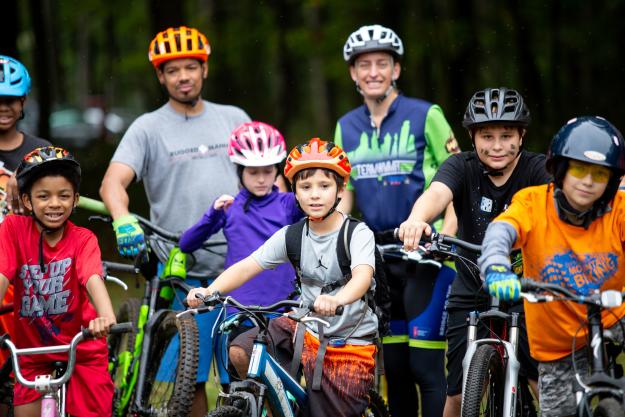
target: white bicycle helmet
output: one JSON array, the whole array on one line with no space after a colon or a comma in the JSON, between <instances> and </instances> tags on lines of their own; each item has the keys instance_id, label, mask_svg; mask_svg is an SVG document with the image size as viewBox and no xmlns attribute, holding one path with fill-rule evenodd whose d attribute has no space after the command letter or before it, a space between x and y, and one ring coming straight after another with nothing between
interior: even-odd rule
<instances>
[{"instance_id":1,"label":"white bicycle helmet","mask_svg":"<svg viewBox=\"0 0 625 417\"><path fill-rule=\"evenodd\" d=\"M351 64L356 57L363 53L382 51L389 52L397 58L403 56L404 50L402 41L393 30L379 25L369 25L361 27L350 35L345 44L343 50L343 54L345 61Z\"/></svg>"},{"instance_id":2,"label":"white bicycle helmet","mask_svg":"<svg viewBox=\"0 0 625 417\"><path fill-rule=\"evenodd\" d=\"M234 129L230 137L228 148L228 154L231 161L236 164L247 167L253 167L268 166L278 164L284 160L286 156L286 144L284 138L278 130L267 124L261 122L252 121L243 124Z\"/></svg>"}]
</instances>

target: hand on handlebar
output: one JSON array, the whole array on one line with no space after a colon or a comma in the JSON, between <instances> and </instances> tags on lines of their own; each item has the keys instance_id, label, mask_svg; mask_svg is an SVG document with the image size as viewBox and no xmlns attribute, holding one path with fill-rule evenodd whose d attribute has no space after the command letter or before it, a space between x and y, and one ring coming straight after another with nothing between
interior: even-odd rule
<instances>
[{"instance_id":1,"label":"hand on handlebar","mask_svg":"<svg viewBox=\"0 0 625 417\"><path fill-rule=\"evenodd\" d=\"M337 308L343 306L338 297L330 295L324 294L317 297L314 303L314 311L318 314L324 316L332 316L336 315Z\"/></svg>"},{"instance_id":2,"label":"hand on handlebar","mask_svg":"<svg viewBox=\"0 0 625 417\"><path fill-rule=\"evenodd\" d=\"M209 296L213 292L208 288L197 287L199 288L193 288L187 295L186 299L187 303L190 308L196 308L204 305L204 298Z\"/></svg>"},{"instance_id":3,"label":"hand on handlebar","mask_svg":"<svg viewBox=\"0 0 625 417\"><path fill-rule=\"evenodd\" d=\"M516 275L512 272L508 266L502 265L491 265L486 269L485 280L490 295L506 301L515 301L520 298L521 284Z\"/></svg>"},{"instance_id":4,"label":"hand on handlebar","mask_svg":"<svg viewBox=\"0 0 625 417\"><path fill-rule=\"evenodd\" d=\"M140 225L138 219L130 214L122 216L112 222L116 237L119 252L123 257L133 258L140 254L145 254L143 255L147 261L147 250L145 240L144 232Z\"/></svg>"},{"instance_id":5,"label":"hand on handlebar","mask_svg":"<svg viewBox=\"0 0 625 417\"><path fill-rule=\"evenodd\" d=\"M110 327L116 323L115 317L97 317L89 322L89 330L93 338L107 337Z\"/></svg>"},{"instance_id":6,"label":"hand on handlebar","mask_svg":"<svg viewBox=\"0 0 625 417\"><path fill-rule=\"evenodd\" d=\"M418 250L419 246L419 243L423 234L430 236L432 232L431 226L427 223L419 220L412 220L408 219L401 224L399 228L398 238L404 243L404 249L408 251Z\"/></svg>"}]
</instances>

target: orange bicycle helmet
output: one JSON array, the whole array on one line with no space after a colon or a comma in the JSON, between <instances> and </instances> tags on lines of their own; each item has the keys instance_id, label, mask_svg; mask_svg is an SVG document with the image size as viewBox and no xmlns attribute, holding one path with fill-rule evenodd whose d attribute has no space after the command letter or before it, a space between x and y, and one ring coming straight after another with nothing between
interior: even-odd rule
<instances>
[{"instance_id":1,"label":"orange bicycle helmet","mask_svg":"<svg viewBox=\"0 0 625 417\"><path fill-rule=\"evenodd\" d=\"M319 138L312 138L307 143L299 145L292 149L287 158L284 173L285 177L292 182L296 173L305 169L314 168L323 168L331 170L337 173L344 178L345 184L348 181L351 170L351 165L345 152L338 146L331 142L324 141Z\"/></svg>"},{"instance_id":2,"label":"orange bicycle helmet","mask_svg":"<svg viewBox=\"0 0 625 417\"><path fill-rule=\"evenodd\" d=\"M153 66L158 69L163 63L173 59L186 58L193 58L206 62L211 51L210 46L205 36L196 29L182 26L177 28L170 28L157 34L150 44L148 54L149 59Z\"/></svg>"}]
</instances>

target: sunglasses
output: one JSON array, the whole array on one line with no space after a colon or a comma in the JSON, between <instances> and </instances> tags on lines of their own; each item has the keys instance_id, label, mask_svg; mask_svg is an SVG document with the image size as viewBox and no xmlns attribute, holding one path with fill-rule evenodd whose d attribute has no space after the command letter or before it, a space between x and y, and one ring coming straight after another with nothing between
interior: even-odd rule
<instances>
[{"instance_id":1,"label":"sunglasses","mask_svg":"<svg viewBox=\"0 0 625 417\"><path fill-rule=\"evenodd\" d=\"M599 183L607 183L611 176L611 170L605 167L592 164L580 163L581 162L570 161L567 173L574 177L578 179L584 179L589 173L593 181Z\"/></svg>"}]
</instances>

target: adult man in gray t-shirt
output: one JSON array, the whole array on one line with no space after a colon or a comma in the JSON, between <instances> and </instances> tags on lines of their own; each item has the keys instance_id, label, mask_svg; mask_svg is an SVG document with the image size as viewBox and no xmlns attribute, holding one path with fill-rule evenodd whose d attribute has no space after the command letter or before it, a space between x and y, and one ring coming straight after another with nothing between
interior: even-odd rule
<instances>
[{"instance_id":1,"label":"adult man in gray t-shirt","mask_svg":"<svg viewBox=\"0 0 625 417\"><path fill-rule=\"evenodd\" d=\"M237 126L250 120L246 113L237 107L214 104L201 99L202 84L208 73L207 63L210 47L205 36L195 29L182 27L167 29L156 36L149 47L149 56L159 80L169 95L168 102L157 110L140 116L130 127L122 139L112 159L101 185L100 194L112 216L119 250L122 255L132 257L146 251L143 232L136 218L128 213L129 197L126 189L133 180L143 181L150 208L150 219L161 227L172 232L182 232L195 223L214 200L222 194L234 195L237 191L238 178L226 152L230 132ZM203 416L206 412L206 399L203 384L207 379L212 355L211 329L215 314L204 314L198 318L200 334L200 358L198 366L198 386L191 416ZM199 273L207 278L214 278L224 266L222 257L198 251L192 272ZM190 286L200 286L200 281L188 279ZM224 239L219 234L215 239Z\"/></svg>"}]
</instances>

